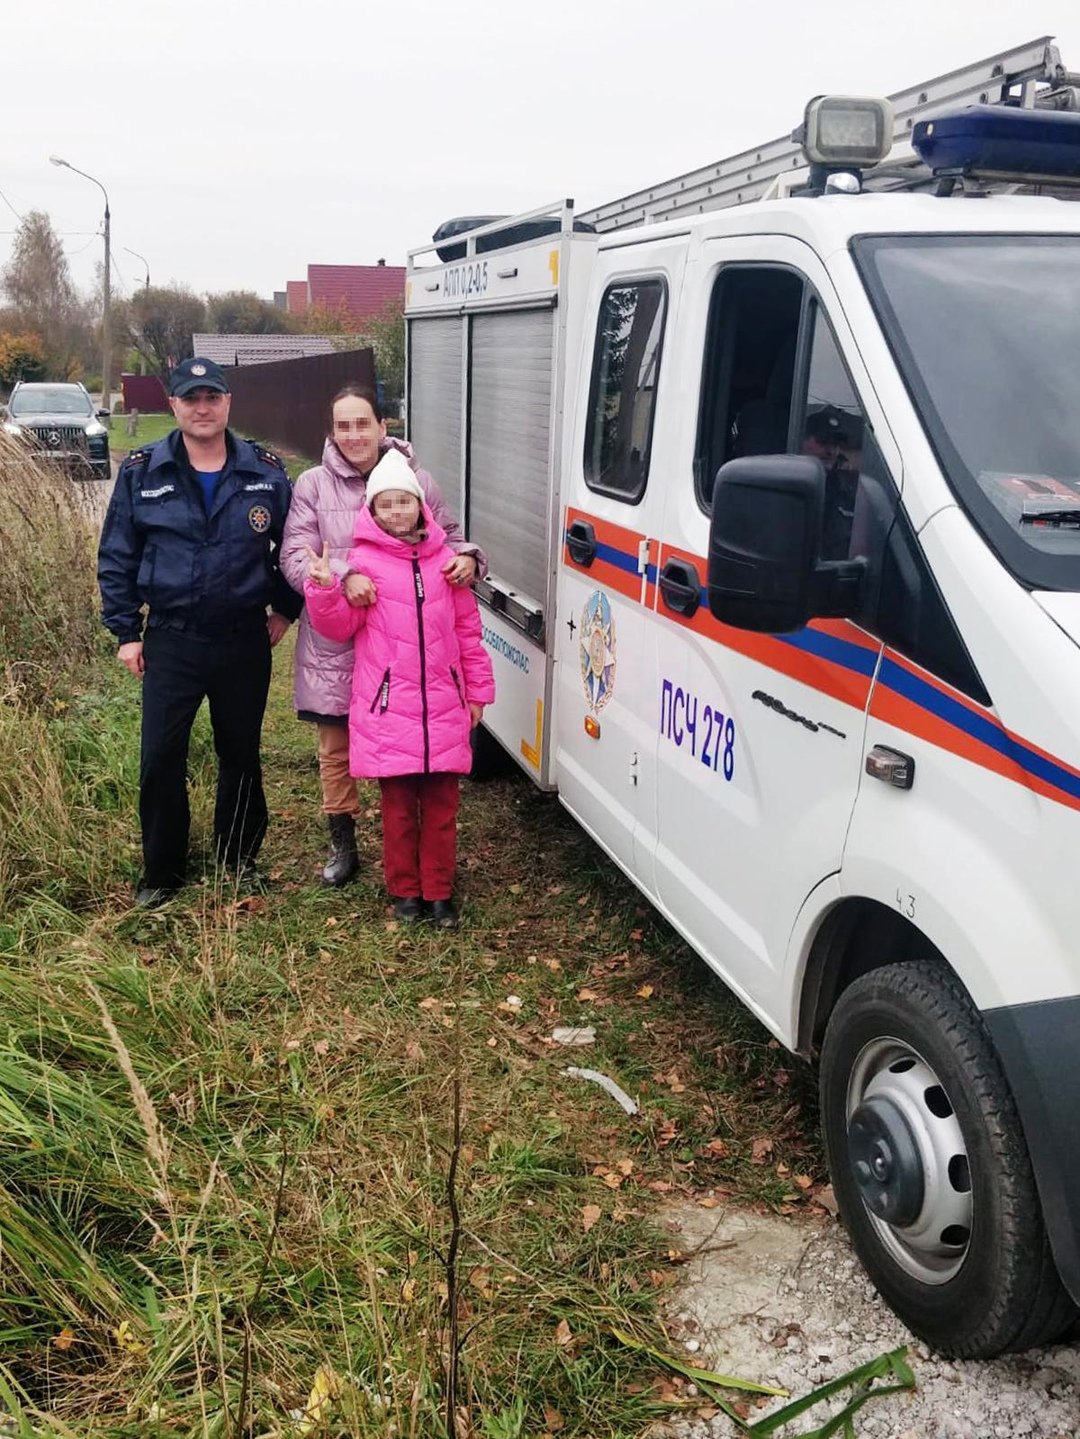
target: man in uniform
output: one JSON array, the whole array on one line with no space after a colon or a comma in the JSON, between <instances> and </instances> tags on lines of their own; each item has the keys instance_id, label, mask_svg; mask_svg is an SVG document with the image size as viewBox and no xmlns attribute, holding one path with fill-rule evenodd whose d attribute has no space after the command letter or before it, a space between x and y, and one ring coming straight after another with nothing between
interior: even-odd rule
<instances>
[{"instance_id":1,"label":"man in uniform","mask_svg":"<svg viewBox=\"0 0 1080 1439\"><path fill-rule=\"evenodd\" d=\"M219 766L213 834L217 858L240 874L251 871L268 823L260 756L261 729L271 673L271 651L300 612L303 600L288 586L278 568L278 550L291 497L290 482L279 459L256 444L236 438L227 427L231 398L223 371L211 360L196 357L180 364L170 377L170 406L178 427L152 447L130 453L119 470L99 544L98 572L103 622L119 643L118 658L143 683L140 782L143 871L135 902L147 908L164 902L185 880L189 826L186 774L190 732L201 701L207 698Z\"/></svg>"}]
</instances>

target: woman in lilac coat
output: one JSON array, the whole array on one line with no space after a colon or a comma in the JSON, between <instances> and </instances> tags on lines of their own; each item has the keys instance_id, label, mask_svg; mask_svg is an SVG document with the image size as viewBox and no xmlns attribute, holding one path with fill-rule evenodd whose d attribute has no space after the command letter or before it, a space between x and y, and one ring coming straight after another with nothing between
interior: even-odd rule
<instances>
[{"instance_id":1,"label":"woman in lilac coat","mask_svg":"<svg viewBox=\"0 0 1080 1439\"><path fill-rule=\"evenodd\" d=\"M370 577L348 569L357 518L366 501L366 480L382 455L393 449L401 452L413 470L433 519L443 531L453 556L442 571L452 586L467 586L477 574L486 573L486 560L480 548L465 541L433 478L419 466L408 443L387 437L385 422L374 390L360 385L347 385L332 399L332 432L324 447L322 464L301 474L295 484L280 555L280 568L292 588L302 593L308 576L308 548L318 554L328 545L332 570L341 577L343 594L351 605L363 607L376 600L376 588ZM356 781L349 773L348 722L354 646L318 635L305 613L301 616L295 658L295 706L300 718L316 724L323 811L327 817L331 843L330 857L322 875L324 884L343 886L357 870L355 824L359 811Z\"/></svg>"}]
</instances>

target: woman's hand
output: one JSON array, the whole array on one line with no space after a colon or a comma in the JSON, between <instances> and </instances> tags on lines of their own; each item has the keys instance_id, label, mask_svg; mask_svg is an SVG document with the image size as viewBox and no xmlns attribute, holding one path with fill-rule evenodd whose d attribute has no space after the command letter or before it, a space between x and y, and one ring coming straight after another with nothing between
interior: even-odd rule
<instances>
[{"instance_id":1,"label":"woman's hand","mask_svg":"<svg viewBox=\"0 0 1080 1439\"><path fill-rule=\"evenodd\" d=\"M328 542L324 541L321 555L317 555L310 546L304 545L309 561L309 567L308 578L313 582L323 587L330 587L333 583L334 576L330 568Z\"/></svg>"},{"instance_id":2,"label":"woman's hand","mask_svg":"<svg viewBox=\"0 0 1080 1439\"><path fill-rule=\"evenodd\" d=\"M466 585L471 583L477 572L477 564L474 556L467 554L458 554L443 567L443 572L448 582L454 585Z\"/></svg>"},{"instance_id":3,"label":"woman's hand","mask_svg":"<svg viewBox=\"0 0 1080 1439\"><path fill-rule=\"evenodd\" d=\"M471 720L470 728L475 729L480 722L485 708L483 704L469 701L469 708Z\"/></svg>"},{"instance_id":4,"label":"woman's hand","mask_svg":"<svg viewBox=\"0 0 1080 1439\"><path fill-rule=\"evenodd\" d=\"M372 580L366 575L356 572L350 572L344 579L342 588L345 597L349 604L355 607L364 607L374 604L377 598L377 590Z\"/></svg>"}]
</instances>

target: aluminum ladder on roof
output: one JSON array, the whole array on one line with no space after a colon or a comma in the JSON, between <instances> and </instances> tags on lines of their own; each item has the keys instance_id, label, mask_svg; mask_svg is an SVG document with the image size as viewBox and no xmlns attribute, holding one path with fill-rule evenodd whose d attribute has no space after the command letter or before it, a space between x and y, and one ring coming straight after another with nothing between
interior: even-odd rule
<instances>
[{"instance_id":1,"label":"aluminum ladder on roof","mask_svg":"<svg viewBox=\"0 0 1080 1439\"><path fill-rule=\"evenodd\" d=\"M1080 76L1066 71L1051 37L1044 37L889 96L894 106L894 150L877 172L884 175L915 164L909 138L916 121L964 104L1013 102L1030 107L1080 109ZM603 233L646 223L691 216L764 198L781 176L805 167L800 141L784 137L579 214L577 218L590 222Z\"/></svg>"}]
</instances>

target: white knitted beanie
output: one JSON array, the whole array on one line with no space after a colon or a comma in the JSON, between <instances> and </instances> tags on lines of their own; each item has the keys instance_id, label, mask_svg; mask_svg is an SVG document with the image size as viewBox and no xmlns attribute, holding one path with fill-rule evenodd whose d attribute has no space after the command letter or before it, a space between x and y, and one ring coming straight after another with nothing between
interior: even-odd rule
<instances>
[{"instance_id":1,"label":"white knitted beanie","mask_svg":"<svg viewBox=\"0 0 1080 1439\"><path fill-rule=\"evenodd\" d=\"M413 471L404 456L397 450L392 448L387 451L369 474L366 485L366 498L369 506L373 506L374 499L378 494L392 490L403 491L416 497L422 504L424 500L423 491Z\"/></svg>"}]
</instances>

